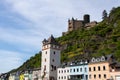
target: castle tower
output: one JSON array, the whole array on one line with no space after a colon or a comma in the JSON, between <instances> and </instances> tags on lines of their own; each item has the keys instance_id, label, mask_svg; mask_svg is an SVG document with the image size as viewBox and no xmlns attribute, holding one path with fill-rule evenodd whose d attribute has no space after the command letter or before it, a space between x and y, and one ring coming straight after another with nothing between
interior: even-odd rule
<instances>
[{"instance_id":1,"label":"castle tower","mask_svg":"<svg viewBox=\"0 0 120 80\"><path fill-rule=\"evenodd\" d=\"M73 17L71 20L68 20L68 31L73 31L74 29L74 25L75 21Z\"/></svg>"},{"instance_id":2,"label":"castle tower","mask_svg":"<svg viewBox=\"0 0 120 80\"><path fill-rule=\"evenodd\" d=\"M90 15L86 14L84 16L84 22L85 24L90 22Z\"/></svg>"},{"instance_id":3,"label":"castle tower","mask_svg":"<svg viewBox=\"0 0 120 80\"><path fill-rule=\"evenodd\" d=\"M60 52L60 46L56 41L52 35L51 36L48 40L44 39L42 43L43 43L42 48L42 60L41 64L42 62L41 69L41 76L43 80L57 80L57 68L60 64L60 54L61 50Z\"/></svg>"}]
</instances>

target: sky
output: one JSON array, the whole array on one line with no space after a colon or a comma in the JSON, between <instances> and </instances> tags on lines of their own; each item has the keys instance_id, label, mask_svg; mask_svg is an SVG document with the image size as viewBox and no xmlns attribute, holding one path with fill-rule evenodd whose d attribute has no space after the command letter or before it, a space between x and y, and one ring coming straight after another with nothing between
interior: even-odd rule
<instances>
[{"instance_id":1,"label":"sky","mask_svg":"<svg viewBox=\"0 0 120 80\"><path fill-rule=\"evenodd\" d=\"M83 15L85 14L89 14L91 19L91 21L98 21L98 22L102 20L102 11L105 10L107 10L108 14L109 12L113 7L117 7L120 6L120 0L0 0L0 73L4 73L9 71L20 66L21 65L28 59L32 56L33 56L40 51L41 51L42 41L44 38L48 38L52 33L54 37L58 37L62 35L62 31L63 32L67 31L67 26L68 19L70 19L73 17L78 19L83 20Z\"/></svg>"}]
</instances>

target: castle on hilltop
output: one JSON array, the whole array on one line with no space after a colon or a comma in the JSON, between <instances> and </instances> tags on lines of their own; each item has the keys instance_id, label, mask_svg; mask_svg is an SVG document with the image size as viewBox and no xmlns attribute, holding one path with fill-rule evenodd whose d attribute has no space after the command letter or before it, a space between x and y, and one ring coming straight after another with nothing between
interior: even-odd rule
<instances>
[{"instance_id":1,"label":"castle on hilltop","mask_svg":"<svg viewBox=\"0 0 120 80\"><path fill-rule=\"evenodd\" d=\"M62 35L64 35L71 31L78 30L78 29L87 28L88 29L95 26L96 24L97 26L97 22L95 21L90 22L90 15L89 14L85 14L83 17L83 20L78 20L73 18L70 20L69 18L68 23L68 31L67 32L63 32Z\"/></svg>"}]
</instances>

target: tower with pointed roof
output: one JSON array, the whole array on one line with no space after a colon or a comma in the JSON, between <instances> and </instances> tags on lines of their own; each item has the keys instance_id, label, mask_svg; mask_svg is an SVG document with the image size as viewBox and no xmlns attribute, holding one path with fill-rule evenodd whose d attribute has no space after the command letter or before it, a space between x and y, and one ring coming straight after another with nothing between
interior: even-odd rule
<instances>
[{"instance_id":1,"label":"tower with pointed roof","mask_svg":"<svg viewBox=\"0 0 120 80\"><path fill-rule=\"evenodd\" d=\"M42 62L41 69L41 76L43 80L57 80L57 68L60 64L60 54L61 50L60 52L60 46L53 36L51 34L51 37L46 40L45 38L42 43L43 43L42 48L42 58L41 62L42 60L41 64Z\"/></svg>"}]
</instances>

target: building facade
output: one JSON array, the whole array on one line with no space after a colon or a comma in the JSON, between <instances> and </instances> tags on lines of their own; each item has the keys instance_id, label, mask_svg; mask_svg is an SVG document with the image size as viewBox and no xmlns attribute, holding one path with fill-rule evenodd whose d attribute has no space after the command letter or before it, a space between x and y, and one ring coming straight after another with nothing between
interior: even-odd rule
<instances>
[{"instance_id":1,"label":"building facade","mask_svg":"<svg viewBox=\"0 0 120 80\"><path fill-rule=\"evenodd\" d=\"M116 69L115 70L115 65L113 64L119 64L115 62L117 61L115 61L113 56L111 55L106 55L108 56L103 56L99 58L92 58L88 66L89 66L89 80L118 80L120 79L115 79L117 75L117 78L120 78L120 74L119 76L120 70L120 66Z\"/></svg>"},{"instance_id":2,"label":"building facade","mask_svg":"<svg viewBox=\"0 0 120 80\"><path fill-rule=\"evenodd\" d=\"M42 60L41 64L42 62L41 69L41 76L43 80L57 80L57 67L61 64L60 61L60 50L61 52L60 48L59 44L58 44L52 35L51 36L48 40L44 39L43 41L42 52L42 58L41 62Z\"/></svg>"},{"instance_id":3,"label":"building facade","mask_svg":"<svg viewBox=\"0 0 120 80\"><path fill-rule=\"evenodd\" d=\"M37 69L33 69L32 76L32 80L41 80L41 69L39 68L35 68Z\"/></svg>"},{"instance_id":4,"label":"building facade","mask_svg":"<svg viewBox=\"0 0 120 80\"><path fill-rule=\"evenodd\" d=\"M57 71L58 77L57 75L57 80L88 80L88 62L86 61L79 61L75 62L71 62L69 65L69 63L63 66L64 67L59 67Z\"/></svg>"}]
</instances>

